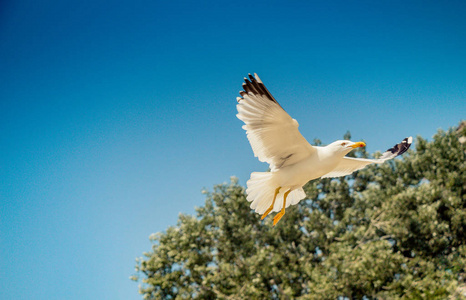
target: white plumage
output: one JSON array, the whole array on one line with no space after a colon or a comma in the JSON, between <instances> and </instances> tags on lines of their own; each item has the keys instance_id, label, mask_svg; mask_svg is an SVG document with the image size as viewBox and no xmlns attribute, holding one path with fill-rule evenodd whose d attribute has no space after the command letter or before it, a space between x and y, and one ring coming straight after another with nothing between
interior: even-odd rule
<instances>
[{"instance_id":1,"label":"white plumage","mask_svg":"<svg viewBox=\"0 0 466 300\"><path fill-rule=\"evenodd\" d=\"M348 153L355 148L366 146L363 142L354 142L343 140L338 140L324 147L313 146L300 134L297 121L289 116L270 93L257 75L254 77L249 74L249 79L245 78L243 85L244 91L240 91L237 108L238 112L237 117L245 123L243 127L246 131L248 139L255 155L261 162L267 162L270 166L271 172L253 172L250 179L247 183L247 200L251 202L251 207L264 218L272 211L281 211L274 217L274 226L285 213L285 207L296 204L307 196L301 188L309 181L317 178L336 177L348 175L373 163L381 163L404 153L412 143L412 137L407 138L387 151L378 159L364 159L344 157Z\"/></svg>"}]
</instances>

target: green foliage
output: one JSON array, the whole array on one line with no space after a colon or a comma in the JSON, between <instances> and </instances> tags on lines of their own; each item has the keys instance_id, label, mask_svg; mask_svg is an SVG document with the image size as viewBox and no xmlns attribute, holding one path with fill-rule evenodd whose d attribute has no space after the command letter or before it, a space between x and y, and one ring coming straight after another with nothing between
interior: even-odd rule
<instances>
[{"instance_id":1,"label":"green foliage","mask_svg":"<svg viewBox=\"0 0 466 300\"><path fill-rule=\"evenodd\" d=\"M449 299L463 299L466 291L466 182L465 145L460 143L454 130L446 132L439 131L430 142L420 137L416 140L416 150L410 150L404 157L378 166L374 165L345 178L317 180L306 184L307 199L288 209L282 221L272 228L272 217L263 220L249 208L243 187L233 177L230 183L215 186L213 191L207 194L205 205L197 209L197 216L180 215L178 224L152 236L153 250L137 261L135 280L142 281L140 292L146 299L338 299ZM367 153L361 150L355 155L367 157Z\"/></svg>"}]
</instances>

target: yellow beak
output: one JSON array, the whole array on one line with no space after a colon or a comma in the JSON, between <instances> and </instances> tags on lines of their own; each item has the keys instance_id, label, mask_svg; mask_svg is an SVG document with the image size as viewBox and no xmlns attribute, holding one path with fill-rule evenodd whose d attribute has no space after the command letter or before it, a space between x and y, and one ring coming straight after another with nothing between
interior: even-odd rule
<instances>
[{"instance_id":1,"label":"yellow beak","mask_svg":"<svg viewBox=\"0 0 466 300\"><path fill-rule=\"evenodd\" d=\"M364 147L367 145L363 142L358 142L354 143L352 146L351 144L351 148L355 149L356 148L360 147Z\"/></svg>"}]
</instances>

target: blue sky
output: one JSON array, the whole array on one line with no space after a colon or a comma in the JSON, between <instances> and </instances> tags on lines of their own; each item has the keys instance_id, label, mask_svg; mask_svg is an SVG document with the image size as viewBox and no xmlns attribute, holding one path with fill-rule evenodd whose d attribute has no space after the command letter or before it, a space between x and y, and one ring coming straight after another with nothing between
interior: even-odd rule
<instances>
[{"instance_id":1,"label":"blue sky","mask_svg":"<svg viewBox=\"0 0 466 300\"><path fill-rule=\"evenodd\" d=\"M55 1L5 0L0 6L0 299L139 299L137 284L128 279L134 272L134 259L150 249L149 235L175 225L180 212L190 214L205 201L201 190L226 181L234 174L244 185L251 171L267 170L254 157L236 114L236 96L247 73L257 72L277 100L300 124L301 133L311 141L316 137L328 144L350 130L354 140L364 139L370 152L384 150L408 135L430 137L440 128L447 129L466 117L466 6L464 1L120 1Z\"/></svg>"}]
</instances>

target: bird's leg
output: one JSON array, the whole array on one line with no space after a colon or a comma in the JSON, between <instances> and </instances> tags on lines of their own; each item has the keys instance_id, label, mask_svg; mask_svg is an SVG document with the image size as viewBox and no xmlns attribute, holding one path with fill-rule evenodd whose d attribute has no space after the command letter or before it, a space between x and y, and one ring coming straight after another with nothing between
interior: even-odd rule
<instances>
[{"instance_id":1,"label":"bird's leg","mask_svg":"<svg viewBox=\"0 0 466 300\"><path fill-rule=\"evenodd\" d=\"M284 193L284 197L283 206L280 212L276 214L273 220L273 226L274 226L278 223L285 213L286 199L288 195L291 191L292 190L288 190L288 191Z\"/></svg>"},{"instance_id":2,"label":"bird's leg","mask_svg":"<svg viewBox=\"0 0 466 300\"><path fill-rule=\"evenodd\" d=\"M263 220L272 210L274 206L275 201L280 189L282 188L280 187L278 187L275 191L275 192L272 204L261 217L261 220Z\"/></svg>"}]
</instances>

